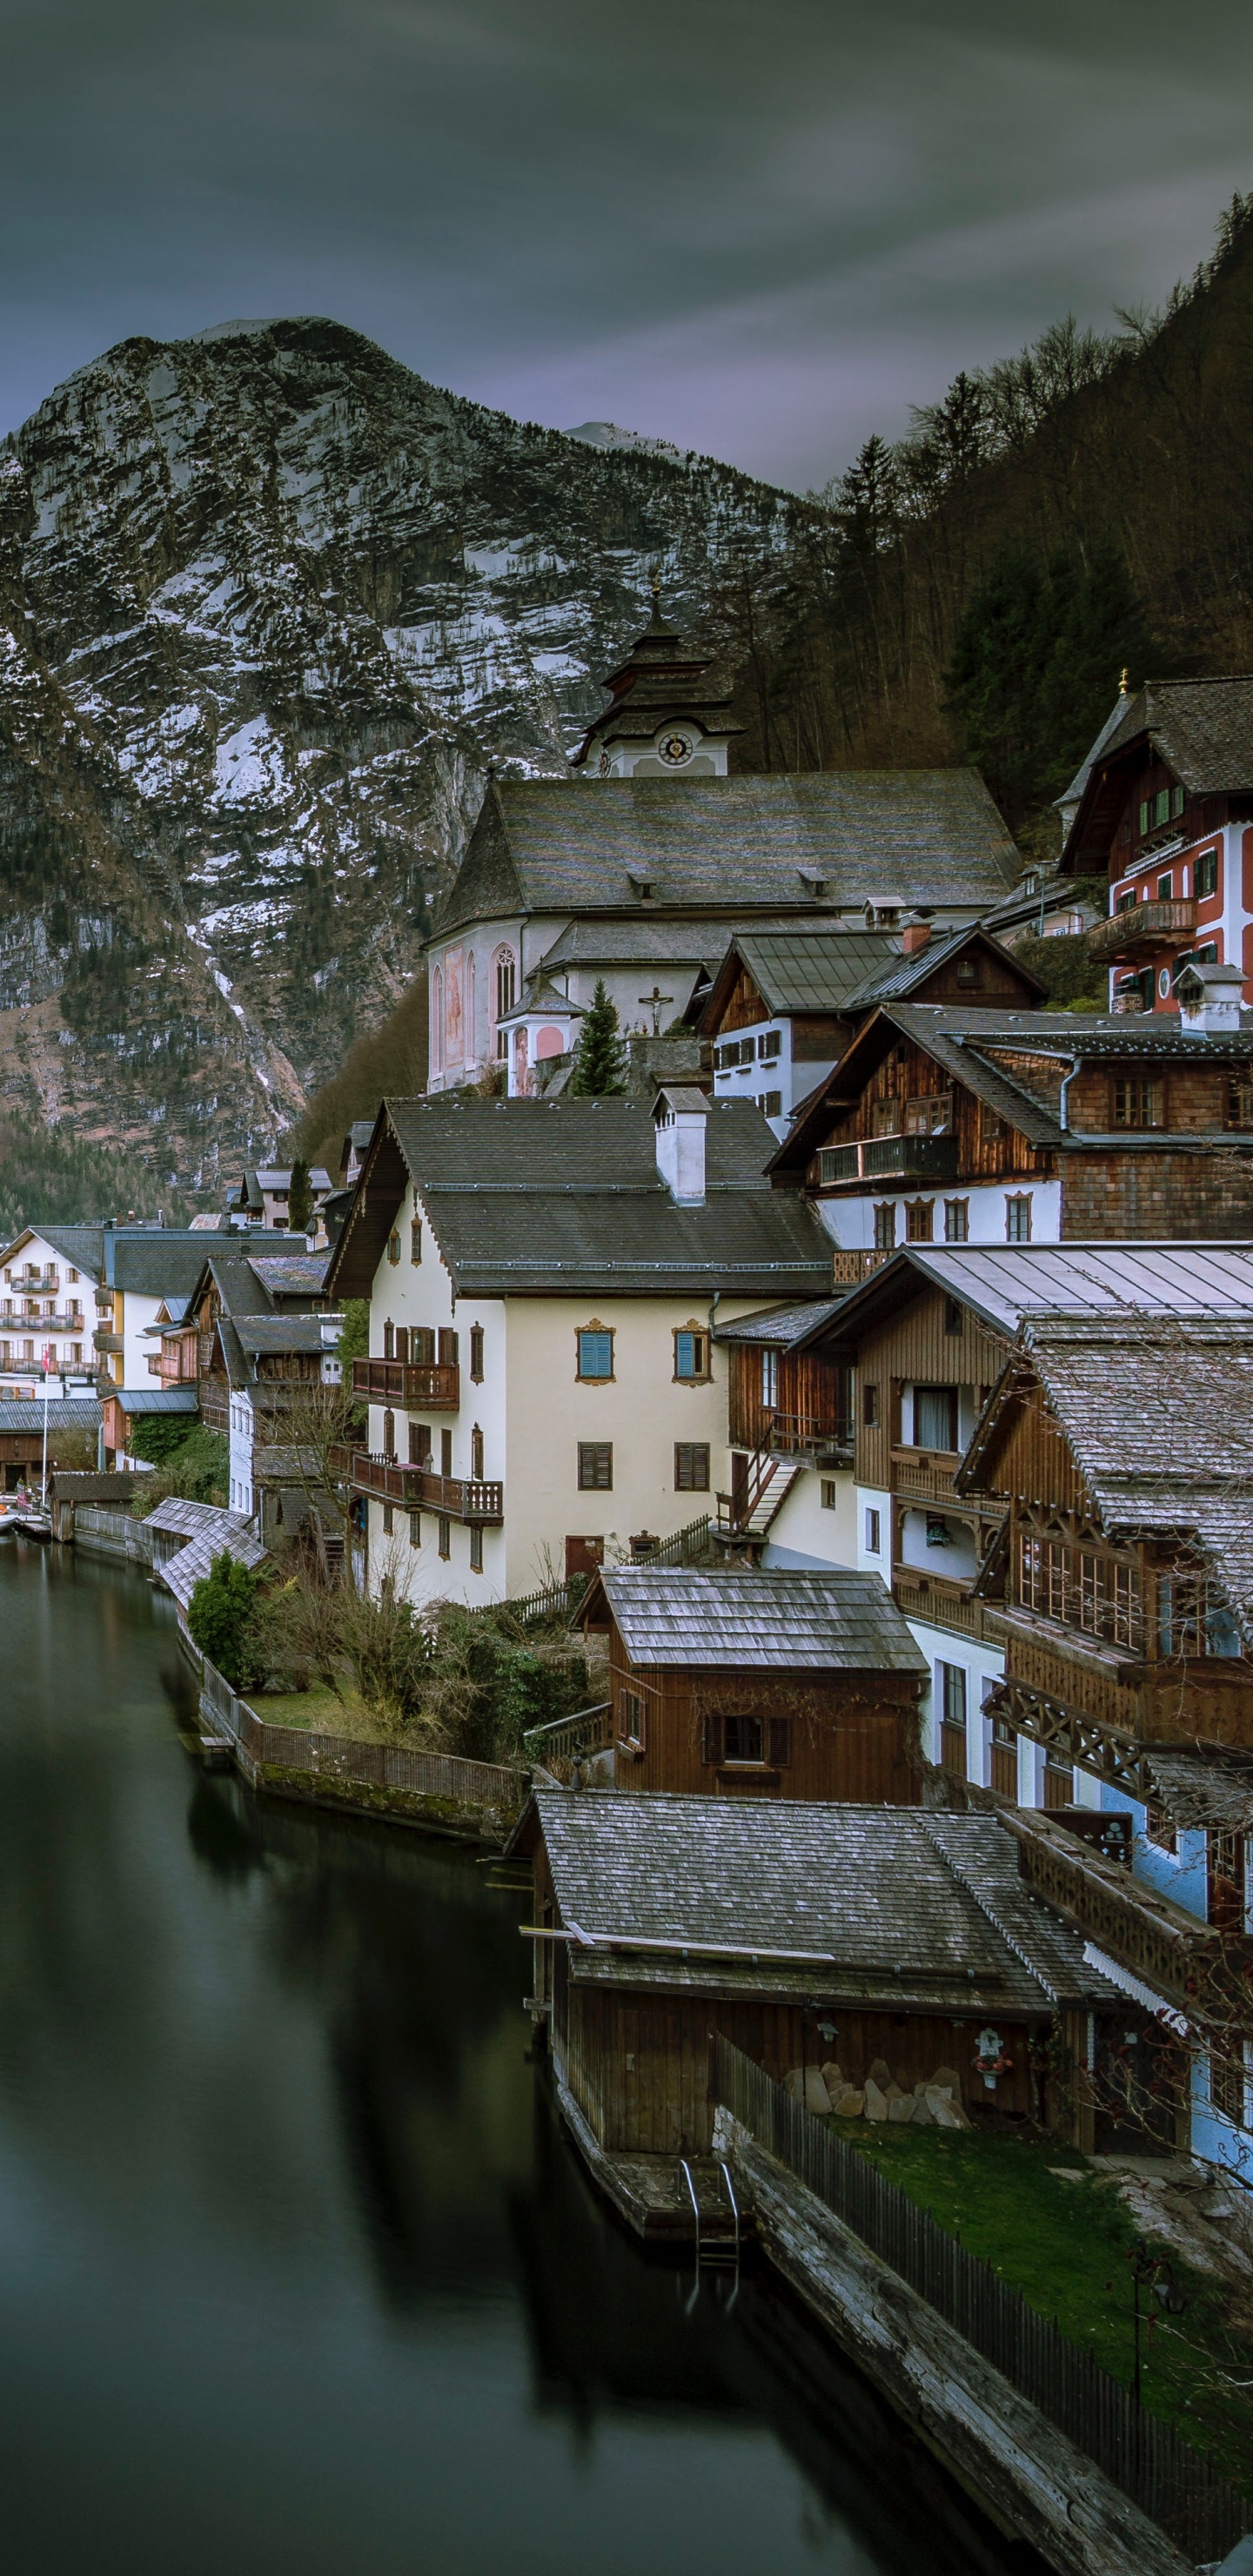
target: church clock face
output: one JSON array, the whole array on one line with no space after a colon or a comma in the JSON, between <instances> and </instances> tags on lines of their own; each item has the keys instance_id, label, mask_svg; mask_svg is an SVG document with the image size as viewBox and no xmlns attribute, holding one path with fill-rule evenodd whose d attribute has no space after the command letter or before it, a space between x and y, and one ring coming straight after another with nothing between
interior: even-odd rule
<instances>
[{"instance_id":1,"label":"church clock face","mask_svg":"<svg viewBox=\"0 0 1253 2576\"><path fill-rule=\"evenodd\" d=\"M661 759L670 766L677 767L683 765L691 758L694 748L693 738L685 732L673 730L662 737L658 746Z\"/></svg>"}]
</instances>

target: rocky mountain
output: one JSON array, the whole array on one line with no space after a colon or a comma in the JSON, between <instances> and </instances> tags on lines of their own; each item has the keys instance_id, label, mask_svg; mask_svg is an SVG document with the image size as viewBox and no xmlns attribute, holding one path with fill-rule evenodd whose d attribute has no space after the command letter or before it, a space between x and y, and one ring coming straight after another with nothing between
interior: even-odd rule
<instances>
[{"instance_id":1,"label":"rocky mountain","mask_svg":"<svg viewBox=\"0 0 1253 2576\"><path fill-rule=\"evenodd\" d=\"M642 622L654 569L682 622L719 644L748 566L785 556L807 507L705 459L673 457L615 431L612 444L524 425L430 386L359 335L327 320L227 324L184 342L126 341L64 383L0 452L0 1058L4 1090L47 1118L142 1152L164 1179L211 1191L218 1163L264 1149L360 1033L382 1018L413 974L424 923L459 854L490 766L556 776L600 698L599 676Z\"/></svg>"}]
</instances>

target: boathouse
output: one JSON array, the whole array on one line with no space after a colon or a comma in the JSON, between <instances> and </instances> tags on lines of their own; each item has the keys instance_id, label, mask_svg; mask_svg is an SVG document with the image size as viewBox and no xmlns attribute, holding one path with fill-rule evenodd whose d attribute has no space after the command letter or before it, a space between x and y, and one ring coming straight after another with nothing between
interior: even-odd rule
<instances>
[{"instance_id":1,"label":"boathouse","mask_svg":"<svg viewBox=\"0 0 1253 2576\"><path fill-rule=\"evenodd\" d=\"M836 1799L911 1805L920 1800L919 1702L928 1680L928 1668L900 1612L876 1575L845 1569L780 1571L625 1567L595 1574L577 1614L585 1633L607 1637L614 1776L618 1789L735 1796Z\"/></svg>"},{"instance_id":2,"label":"boathouse","mask_svg":"<svg viewBox=\"0 0 1253 2576\"><path fill-rule=\"evenodd\" d=\"M779 2081L826 2069L873 2108L867 2080L882 2065L897 2113L943 2070L959 2126L990 2111L1070 2125L1071 2088L1044 2075L1043 2043L1056 2025L1077 2065L1086 2063L1095 2017L1146 2018L1085 1950L1085 1936L1044 1903L1022 1872L1016 1839L992 1816L786 1800L750 1806L711 1797L537 1790L509 1847L534 1863L534 2016L545 2021L562 2107L589 2161L613 2191L607 2159L708 2153L712 2139L709 2038L719 2033ZM629 2189L615 2194L631 2216Z\"/></svg>"}]
</instances>

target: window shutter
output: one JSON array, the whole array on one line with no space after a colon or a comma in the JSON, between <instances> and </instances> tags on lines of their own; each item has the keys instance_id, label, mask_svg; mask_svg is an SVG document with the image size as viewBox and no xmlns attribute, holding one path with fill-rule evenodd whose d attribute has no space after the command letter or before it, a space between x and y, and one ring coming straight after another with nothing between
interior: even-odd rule
<instances>
[{"instance_id":1,"label":"window shutter","mask_svg":"<svg viewBox=\"0 0 1253 2576\"><path fill-rule=\"evenodd\" d=\"M400 1363L408 1364L409 1356L409 1334L407 1328L397 1328L395 1335L395 1357Z\"/></svg>"},{"instance_id":2,"label":"window shutter","mask_svg":"<svg viewBox=\"0 0 1253 2576\"><path fill-rule=\"evenodd\" d=\"M719 1715L709 1714L704 1718L702 1726L702 1762L706 1764L718 1764L722 1758L722 1721Z\"/></svg>"},{"instance_id":3,"label":"window shutter","mask_svg":"<svg viewBox=\"0 0 1253 2576\"><path fill-rule=\"evenodd\" d=\"M768 1722L768 1760L773 1767L787 1767L790 1761L790 1721L784 1717L771 1717Z\"/></svg>"},{"instance_id":4,"label":"window shutter","mask_svg":"<svg viewBox=\"0 0 1253 2576\"><path fill-rule=\"evenodd\" d=\"M412 1363L419 1365L432 1365L435 1360L435 1336L433 1328L420 1327L411 1329L410 1340Z\"/></svg>"},{"instance_id":5,"label":"window shutter","mask_svg":"<svg viewBox=\"0 0 1253 2576\"><path fill-rule=\"evenodd\" d=\"M459 1363L458 1336L455 1330L441 1327L439 1334L439 1365L454 1366Z\"/></svg>"}]
</instances>

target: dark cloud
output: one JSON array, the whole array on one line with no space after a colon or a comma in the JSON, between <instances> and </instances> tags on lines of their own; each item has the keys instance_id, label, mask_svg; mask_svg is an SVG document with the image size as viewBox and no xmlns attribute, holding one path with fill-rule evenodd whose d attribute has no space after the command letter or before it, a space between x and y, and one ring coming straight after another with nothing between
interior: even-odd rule
<instances>
[{"instance_id":1,"label":"dark cloud","mask_svg":"<svg viewBox=\"0 0 1253 2576\"><path fill-rule=\"evenodd\" d=\"M893 433L955 370L1006 352L1067 309L1104 326L1114 305L1154 300L1207 249L1216 209L1253 170L1246 134L1253 13L1233 0L1055 0L1051 6L909 0L644 0L616 12L555 0L0 0L6 143L0 167L0 426L18 422L64 374L128 333L172 336L242 314L323 311L355 325L434 379L556 426L606 416L800 485L824 481L873 425Z\"/></svg>"}]
</instances>

